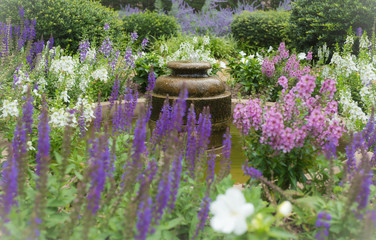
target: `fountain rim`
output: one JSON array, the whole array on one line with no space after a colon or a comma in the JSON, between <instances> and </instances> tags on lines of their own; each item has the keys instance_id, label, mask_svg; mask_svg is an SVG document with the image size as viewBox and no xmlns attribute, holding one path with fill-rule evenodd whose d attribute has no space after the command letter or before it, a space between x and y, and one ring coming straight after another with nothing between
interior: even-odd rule
<instances>
[{"instance_id":1,"label":"fountain rim","mask_svg":"<svg viewBox=\"0 0 376 240\"><path fill-rule=\"evenodd\" d=\"M171 61L167 63L167 67L173 70L175 69L188 70L194 69L195 70L207 70L212 68L212 65L208 62L200 62L182 61Z\"/></svg>"}]
</instances>

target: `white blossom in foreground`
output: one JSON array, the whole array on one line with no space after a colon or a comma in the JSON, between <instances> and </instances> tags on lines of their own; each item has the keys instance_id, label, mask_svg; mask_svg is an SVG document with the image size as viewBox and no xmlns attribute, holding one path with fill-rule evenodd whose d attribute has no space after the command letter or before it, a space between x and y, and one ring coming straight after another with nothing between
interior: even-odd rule
<instances>
[{"instance_id":1,"label":"white blossom in foreground","mask_svg":"<svg viewBox=\"0 0 376 240\"><path fill-rule=\"evenodd\" d=\"M248 229L246 219L249 216L254 213L254 207L252 203L247 203L242 192L238 189L234 188L231 188L226 191L225 195L220 194L215 201L211 204L210 208L210 212L214 215L210 223L211 227L216 231L229 234L234 233L237 235L241 235L245 233Z\"/></svg>"},{"instance_id":2,"label":"white blossom in foreground","mask_svg":"<svg viewBox=\"0 0 376 240\"><path fill-rule=\"evenodd\" d=\"M288 217L291 214L292 210L292 205L289 201L285 201L281 203L278 208L278 213L284 217Z\"/></svg>"},{"instance_id":3,"label":"white blossom in foreground","mask_svg":"<svg viewBox=\"0 0 376 240\"><path fill-rule=\"evenodd\" d=\"M304 53L299 53L297 56L298 59L301 60L307 59L306 58L306 54Z\"/></svg>"},{"instance_id":4,"label":"white blossom in foreground","mask_svg":"<svg viewBox=\"0 0 376 240\"><path fill-rule=\"evenodd\" d=\"M54 127L62 128L68 125L72 127L76 127L77 125L77 120L73 112L69 112L62 108L60 109L52 108L50 118L49 124L50 124Z\"/></svg>"},{"instance_id":5,"label":"white blossom in foreground","mask_svg":"<svg viewBox=\"0 0 376 240\"><path fill-rule=\"evenodd\" d=\"M11 117L12 116L18 117L19 113L18 106L18 101L16 100L13 101L5 100L3 102L3 107L1 109L2 113L2 117L5 118L9 116Z\"/></svg>"}]
</instances>

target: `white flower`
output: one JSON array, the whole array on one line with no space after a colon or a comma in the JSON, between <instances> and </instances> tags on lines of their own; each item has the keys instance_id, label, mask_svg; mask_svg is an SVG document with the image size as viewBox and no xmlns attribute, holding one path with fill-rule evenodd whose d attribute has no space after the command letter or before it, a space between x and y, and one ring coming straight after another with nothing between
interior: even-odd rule
<instances>
[{"instance_id":1,"label":"white flower","mask_svg":"<svg viewBox=\"0 0 376 240\"><path fill-rule=\"evenodd\" d=\"M240 59L241 63L245 64L246 63L246 59L243 57L242 59L241 57L241 61Z\"/></svg>"},{"instance_id":2,"label":"white flower","mask_svg":"<svg viewBox=\"0 0 376 240\"><path fill-rule=\"evenodd\" d=\"M77 122L76 118L74 114L69 112L62 108L60 109L52 108L51 112L52 112L49 123L54 127L59 127L61 128L67 125L71 126L72 127L76 127L77 123Z\"/></svg>"},{"instance_id":3,"label":"white flower","mask_svg":"<svg viewBox=\"0 0 376 240\"><path fill-rule=\"evenodd\" d=\"M219 64L220 68L226 68L226 64L222 61L221 60Z\"/></svg>"},{"instance_id":4,"label":"white flower","mask_svg":"<svg viewBox=\"0 0 376 240\"><path fill-rule=\"evenodd\" d=\"M267 51L269 54L273 49L273 47L271 45Z\"/></svg>"},{"instance_id":5,"label":"white flower","mask_svg":"<svg viewBox=\"0 0 376 240\"><path fill-rule=\"evenodd\" d=\"M35 95L35 96L40 97L42 96L39 94L37 89L34 89L33 92Z\"/></svg>"},{"instance_id":6,"label":"white flower","mask_svg":"<svg viewBox=\"0 0 376 240\"><path fill-rule=\"evenodd\" d=\"M192 40L195 45L197 42L197 37L193 37L193 38Z\"/></svg>"},{"instance_id":7,"label":"white flower","mask_svg":"<svg viewBox=\"0 0 376 240\"><path fill-rule=\"evenodd\" d=\"M75 109L78 111L81 111L83 108L83 115L85 119L86 122L90 122L94 117L95 119L94 110L94 104L90 104L87 98L85 98L79 97L76 104L74 108Z\"/></svg>"},{"instance_id":8,"label":"white flower","mask_svg":"<svg viewBox=\"0 0 376 240\"><path fill-rule=\"evenodd\" d=\"M371 44L370 43L366 34L363 34L361 38L360 39L359 44L359 48L369 48L367 47Z\"/></svg>"},{"instance_id":9,"label":"white flower","mask_svg":"<svg viewBox=\"0 0 376 240\"><path fill-rule=\"evenodd\" d=\"M13 101L5 100L4 99L3 106L1 109L3 113L2 112L2 117L13 116L18 117L19 113L18 106L18 101L16 100Z\"/></svg>"},{"instance_id":10,"label":"white flower","mask_svg":"<svg viewBox=\"0 0 376 240\"><path fill-rule=\"evenodd\" d=\"M252 59L256 56L254 55L250 55L249 54L248 59Z\"/></svg>"},{"instance_id":11,"label":"white flower","mask_svg":"<svg viewBox=\"0 0 376 240\"><path fill-rule=\"evenodd\" d=\"M254 211L254 207L252 203L247 203L242 193L239 189L231 188L226 191L225 195L221 194L217 197L216 201L211 204L210 209L211 213L214 215L210 223L211 227L216 231L229 234L233 232L237 235L244 234L247 230L247 225L246 218L251 215Z\"/></svg>"},{"instance_id":12,"label":"white flower","mask_svg":"<svg viewBox=\"0 0 376 240\"><path fill-rule=\"evenodd\" d=\"M67 90L66 90L62 92L60 96L62 100L63 98L64 102L69 102L70 97L69 96L67 92Z\"/></svg>"},{"instance_id":13,"label":"white flower","mask_svg":"<svg viewBox=\"0 0 376 240\"><path fill-rule=\"evenodd\" d=\"M30 150L34 150L36 149L32 146L32 142L30 141L28 141L27 144L27 150L30 151Z\"/></svg>"},{"instance_id":14,"label":"white flower","mask_svg":"<svg viewBox=\"0 0 376 240\"><path fill-rule=\"evenodd\" d=\"M86 58L85 60L91 61L95 59L96 55L96 50L93 48L94 49L90 48L89 48L86 54Z\"/></svg>"},{"instance_id":15,"label":"white flower","mask_svg":"<svg viewBox=\"0 0 376 240\"><path fill-rule=\"evenodd\" d=\"M247 54L243 52L245 51L242 51L238 53L243 57Z\"/></svg>"},{"instance_id":16,"label":"white flower","mask_svg":"<svg viewBox=\"0 0 376 240\"><path fill-rule=\"evenodd\" d=\"M350 45L351 47L354 43L354 38L351 36L347 36L345 43L345 45Z\"/></svg>"},{"instance_id":17,"label":"white flower","mask_svg":"<svg viewBox=\"0 0 376 240\"><path fill-rule=\"evenodd\" d=\"M297 56L298 59L301 60L307 59L306 58L306 54L304 53L299 53Z\"/></svg>"},{"instance_id":18,"label":"white flower","mask_svg":"<svg viewBox=\"0 0 376 240\"><path fill-rule=\"evenodd\" d=\"M203 39L203 45L208 45L210 41L210 38L207 36L206 35Z\"/></svg>"},{"instance_id":19,"label":"white flower","mask_svg":"<svg viewBox=\"0 0 376 240\"><path fill-rule=\"evenodd\" d=\"M96 70L90 75L96 80L99 79L104 82L106 83L108 78L108 73L106 69L104 68L100 68Z\"/></svg>"},{"instance_id":20,"label":"white flower","mask_svg":"<svg viewBox=\"0 0 376 240\"><path fill-rule=\"evenodd\" d=\"M278 208L278 213L283 216L286 217L287 217L291 214L292 210L292 205L289 201L285 201L281 203Z\"/></svg>"}]
</instances>

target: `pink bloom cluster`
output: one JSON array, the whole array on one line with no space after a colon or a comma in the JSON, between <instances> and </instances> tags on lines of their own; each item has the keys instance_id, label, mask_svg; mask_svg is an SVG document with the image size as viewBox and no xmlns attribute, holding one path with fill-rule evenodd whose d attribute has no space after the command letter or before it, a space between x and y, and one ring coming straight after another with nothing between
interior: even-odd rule
<instances>
[{"instance_id":1,"label":"pink bloom cluster","mask_svg":"<svg viewBox=\"0 0 376 240\"><path fill-rule=\"evenodd\" d=\"M264 74L268 77L272 77L274 75L275 71L275 67L274 62L270 60L267 58L266 57L263 61L262 66L262 73Z\"/></svg>"},{"instance_id":2,"label":"pink bloom cluster","mask_svg":"<svg viewBox=\"0 0 376 240\"><path fill-rule=\"evenodd\" d=\"M320 88L320 93L328 96L328 99L332 99L336 90L336 84L334 79L327 79L322 85L321 90Z\"/></svg>"},{"instance_id":3,"label":"pink bloom cluster","mask_svg":"<svg viewBox=\"0 0 376 240\"><path fill-rule=\"evenodd\" d=\"M261 103L259 99L249 99L245 105L241 104L237 104L235 107L233 116L234 120L234 124L236 125L239 130L240 128L243 134L248 134L250 128L253 127L257 131L260 127L261 122L262 118L262 109L260 105Z\"/></svg>"},{"instance_id":4,"label":"pink bloom cluster","mask_svg":"<svg viewBox=\"0 0 376 240\"><path fill-rule=\"evenodd\" d=\"M244 134L248 134L251 127L256 130L260 130L260 143L270 145L274 149L279 151L288 152L297 147L302 147L307 139L321 150L325 143L330 141L337 146L344 129L343 125L338 120L333 120L337 114L337 102L325 97L319 95L311 96L316 86L315 81L315 77L310 75L305 75L300 77L298 83L294 87L289 90L287 86L287 78L283 76L278 79L279 84L284 87L279 100L274 107L266 108L262 110L259 99L250 100L244 105L237 105L234 114L234 122L238 128L240 128ZM336 90L332 85L334 80L329 79L324 82L321 93L325 96L332 96Z\"/></svg>"},{"instance_id":5,"label":"pink bloom cluster","mask_svg":"<svg viewBox=\"0 0 376 240\"><path fill-rule=\"evenodd\" d=\"M281 58L288 58L289 56L289 50L286 50L285 45L285 43L283 42L281 42L278 49L278 53L279 53Z\"/></svg>"}]
</instances>

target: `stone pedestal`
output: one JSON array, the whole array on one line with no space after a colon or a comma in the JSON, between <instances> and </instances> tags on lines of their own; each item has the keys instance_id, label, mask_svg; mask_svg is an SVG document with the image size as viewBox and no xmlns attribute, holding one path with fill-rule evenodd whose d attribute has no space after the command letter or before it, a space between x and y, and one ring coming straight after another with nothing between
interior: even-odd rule
<instances>
[{"instance_id":1,"label":"stone pedestal","mask_svg":"<svg viewBox=\"0 0 376 240\"><path fill-rule=\"evenodd\" d=\"M155 83L155 87L152 94L152 106L151 121L157 121L164 102L167 96L170 98L170 104L179 97L179 94L184 84L185 88L188 90L187 109L193 102L197 118L205 106L209 106L212 123L212 129L209 148L216 148L222 146L223 136L231 120L231 93L225 90L225 83L216 77L214 76L208 76L207 71L212 68L210 63L203 62L199 63L183 62L169 62L166 66L172 70L172 74L168 76L162 76L157 79Z\"/></svg>"}]
</instances>

